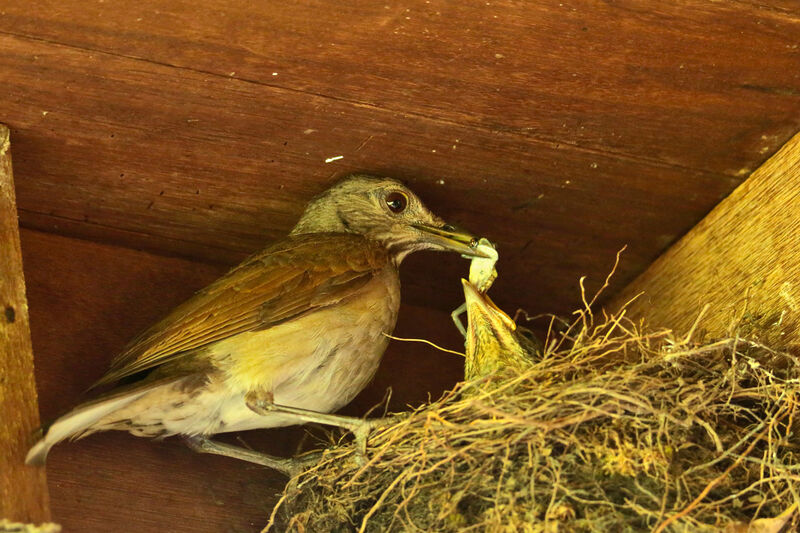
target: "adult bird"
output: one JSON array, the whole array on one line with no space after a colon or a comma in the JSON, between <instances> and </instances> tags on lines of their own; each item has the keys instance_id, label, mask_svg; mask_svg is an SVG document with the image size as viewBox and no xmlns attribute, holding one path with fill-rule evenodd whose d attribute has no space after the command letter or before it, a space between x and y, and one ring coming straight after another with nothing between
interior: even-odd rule
<instances>
[{"instance_id":1,"label":"adult bird","mask_svg":"<svg viewBox=\"0 0 800 533\"><path fill-rule=\"evenodd\" d=\"M237 447L211 441L208 436L225 432L290 425L318 419L317 413L332 413L349 402L372 380L397 319L400 301L399 265L408 254L420 250L451 251L476 257L476 238L452 227L428 210L415 194L397 180L353 174L311 200L291 233L250 258L173 310L167 316L132 340L112 362L109 370L96 385L114 385L108 393L80 405L52 423L28 453L27 464L43 464L50 448L61 440L79 438L98 431L123 430L144 437L186 436L194 449L255 461L284 470L286 465Z\"/></svg>"}]
</instances>

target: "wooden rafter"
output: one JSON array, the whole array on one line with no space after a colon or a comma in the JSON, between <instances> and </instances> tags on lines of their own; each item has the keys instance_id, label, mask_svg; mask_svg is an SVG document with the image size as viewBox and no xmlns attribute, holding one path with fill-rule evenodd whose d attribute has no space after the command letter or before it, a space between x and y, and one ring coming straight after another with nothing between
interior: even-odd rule
<instances>
[{"instance_id":1,"label":"wooden rafter","mask_svg":"<svg viewBox=\"0 0 800 533\"><path fill-rule=\"evenodd\" d=\"M608 309L614 310L637 294L643 294L628 307L629 315L646 318L649 324L684 331L692 327L701 311L708 306L699 324L710 336L722 335L736 322L775 346L791 349L800 348L800 132L787 143L686 235L657 260L613 301Z\"/></svg>"},{"instance_id":2,"label":"wooden rafter","mask_svg":"<svg viewBox=\"0 0 800 533\"><path fill-rule=\"evenodd\" d=\"M0 519L25 522L40 522L49 520L48 495L44 469L25 466L24 459L32 433L39 423L28 312L25 290L10 152L9 129L0 124L0 423Z\"/></svg>"}]
</instances>

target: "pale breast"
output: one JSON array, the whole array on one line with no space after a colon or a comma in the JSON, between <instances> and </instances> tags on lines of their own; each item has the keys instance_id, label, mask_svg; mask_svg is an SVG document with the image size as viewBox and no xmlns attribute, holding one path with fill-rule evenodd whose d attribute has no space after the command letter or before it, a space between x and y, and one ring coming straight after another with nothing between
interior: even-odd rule
<instances>
[{"instance_id":1,"label":"pale breast","mask_svg":"<svg viewBox=\"0 0 800 533\"><path fill-rule=\"evenodd\" d=\"M369 383L376 371L389 340L385 334L391 334L396 322L400 300L399 279L396 268L388 266L357 293L345 301L262 331L247 333L216 344L212 349L234 397L258 389L272 392L275 403L322 412L335 411L350 401ZM251 415L232 402L226 420L226 430L245 429L244 425L251 427L270 427L283 424L251 419Z\"/></svg>"}]
</instances>

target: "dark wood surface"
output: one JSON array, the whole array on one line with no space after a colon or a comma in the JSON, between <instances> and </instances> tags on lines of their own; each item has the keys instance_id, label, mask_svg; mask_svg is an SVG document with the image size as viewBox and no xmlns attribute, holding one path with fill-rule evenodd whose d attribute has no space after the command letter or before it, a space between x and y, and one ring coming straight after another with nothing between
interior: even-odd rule
<instances>
[{"instance_id":1,"label":"dark wood surface","mask_svg":"<svg viewBox=\"0 0 800 533\"><path fill-rule=\"evenodd\" d=\"M494 292L499 301L537 311L567 312L578 305L576 279L583 274L597 281L606 274L615 252L627 243L630 251L619 273L620 284L632 277L739 183L738 177L536 141L522 135L454 124L147 62L14 37L0 36L0 70L10 78L4 85L7 114L18 137L19 196L23 226L230 264L291 227L308 199L340 175L359 169L405 178L438 213L498 242L501 252L501 278ZM413 290L408 295L415 304L453 308L461 297L457 277L465 270L455 257L434 262L415 258L407 283ZM325 157L343 155L342 161L325 165ZM451 278L449 286L432 281Z\"/></svg>"},{"instance_id":2,"label":"dark wood surface","mask_svg":"<svg viewBox=\"0 0 800 533\"><path fill-rule=\"evenodd\" d=\"M695 339L705 336L716 338L730 334L732 326L738 328L749 338L755 338L775 349L784 349L800 356L800 208L800 133L758 169L739 187L610 303L611 312L636 295L641 294L628 308L628 317L645 319L654 326L671 328L682 334L688 332L696 322Z\"/></svg>"},{"instance_id":3,"label":"dark wood surface","mask_svg":"<svg viewBox=\"0 0 800 533\"><path fill-rule=\"evenodd\" d=\"M81 399L84 390L104 373L109 361L134 334L225 271L220 267L23 229L23 253L29 298L42 420L54 419ZM66 532L134 532L164 530L178 532L222 532L257 531L264 525L285 479L280 474L228 459L195 454L176 439L155 442L116 432L94 435L73 443L63 443L52 449L47 465L53 520L62 524ZM389 385L393 389L391 407L396 410L425 401L429 392L435 397L458 380L463 372L461 359L424 345L392 341L375 381L345 411L362 415L382 399ZM396 335L431 339L451 348L459 348L458 334L445 313L412 306L403 306ZM295 428L245 432L242 437L254 448L274 454L290 455L302 439L303 431Z\"/></svg>"},{"instance_id":4,"label":"dark wood surface","mask_svg":"<svg viewBox=\"0 0 800 533\"><path fill-rule=\"evenodd\" d=\"M226 77L310 96L322 96L360 106L383 108L402 115L517 134L529 141L564 144L738 176L764 158L764 148L772 152L798 128L798 93L797 4L789 2L708 2L701 0L655 3L649 0L587 1L529 1L507 0L452 2L437 0L407 0L400 2L250 2L245 0L101 2L31 0L4 6L0 26L4 32L176 67L173 77L181 70ZM271 108L270 104L253 102L253 108Z\"/></svg>"},{"instance_id":5,"label":"dark wood surface","mask_svg":"<svg viewBox=\"0 0 800 533\"><path fill-rule=\"evenodd\" d=\"M0 418L0 519L23 522L41 522L49 520L48 496L44 471L27 467L23 464L27 449L26 443L39 424L39 417L35 385L28 308L25 292L25 280L23 274L19 232L16 211L9 133L8 127L0 123Z\"/></svg>"}]
</instances>

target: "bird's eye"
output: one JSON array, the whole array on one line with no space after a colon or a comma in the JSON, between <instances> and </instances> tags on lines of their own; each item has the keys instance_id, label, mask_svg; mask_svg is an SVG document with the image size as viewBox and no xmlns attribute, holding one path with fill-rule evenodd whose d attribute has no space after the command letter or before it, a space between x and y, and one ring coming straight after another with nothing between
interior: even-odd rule
<instances>
[{"instance_id":1,"label":"bird's eye","mask_svg":"<svg viewBox=\"0 0 800 533\"><path fill-rule=\"evenodd\" d=\"M402 213L406 208L408 204L408 197L403 193L398 191L394 191L387 194L385 198L386 204L390 211L396 214Z\"/></svg>"}]
</instances>

